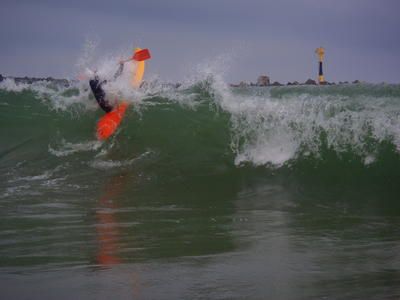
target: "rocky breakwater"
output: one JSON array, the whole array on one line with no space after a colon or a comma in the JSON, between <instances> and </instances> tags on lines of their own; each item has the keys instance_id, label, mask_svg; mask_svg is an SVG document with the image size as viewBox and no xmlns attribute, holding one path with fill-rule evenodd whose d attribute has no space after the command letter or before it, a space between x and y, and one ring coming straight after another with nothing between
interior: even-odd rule
<instances>
[{"instance_id":1,"label":"rocky breakwater","mask_svg":"<svg viewBox=\"0 0 400 300\"><path fill-rule=\"evenodd\" d=\"M231 87L237 87L241 88L250 87L270 87L285 86L283 85L289 86L293 86L314 85L324 85L348 84L350 83L346 81L337 83L324 81L326 82L318 83L312 79L308 79L303 83L296 81L291 82L287 82L287 84L283 84L275 80L272 84L270 81L270 77L269 77L265 75L260 75L262 76L259 76L256 83L248 82L243 81L238 84L230 84ZM362 83L362 82L358 80L354 80L351 84L358 84Z\"/></svg>"},{"instance_id":2,"label":"rocky breakwater","mask_svg":"<svg viewBox=\"0 0 400 300\"><path fill-rule=\"evenodd\" d=\"M5 81L3 80L9 79L13 80L17 84L31 84L37 82L42 82L44 81L50 83L54 83L57 85L68 87L72 84L71 83L70 81L66 79L58 79L51 77L42 78L36 77L26 77L28 76L22 77L4 76L0 74L0 82Z\"/></svg>"}]
</instances>

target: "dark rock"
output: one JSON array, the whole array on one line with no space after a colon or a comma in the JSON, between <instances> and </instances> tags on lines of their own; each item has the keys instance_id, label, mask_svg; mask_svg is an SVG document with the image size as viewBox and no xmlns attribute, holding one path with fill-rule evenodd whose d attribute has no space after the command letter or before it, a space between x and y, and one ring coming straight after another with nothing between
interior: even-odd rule
<instances>
[{"instance_id":1,"label":"dark rock","mask_svg":"<svg viewBox=\"0 0 400 300\"><path fill-rule=\"evenodd\" d=\"M355 84L359 84L362 83L358 80L356 80L351 83Z\"/></svg>"},{"instance_id":2,"label":"dark rock","mask_svg":"<svg viewBox=\"0 0 400 300\"><path fill-rule=\"evenodd\" d=\"M2 75L1 73L0 75L0 82L1 82L5 79Z\"/></svg>"},{"instance_id":3,"label":"dark rock","mask_svg":"<svg viewBox=\"0 0 400 300\"><path fill-rule=\"evenodd\" d=\"M25 84L31 84L36 82L45 81L59 85L61 85L65 87L69 87L73 81L70 81L66 79L56 79L51 77L43 78L30 77L24 76L26 77L3 77L2 76L3 80L7 78L13 79L15 83L20 84L20 83Z\"/></svg>"},{"instance_id":4,"label":"dark rock","mask_svg":"<svg viewBox=\"0 0 400 300\"><path fill-rule=\"evenodd\" d=\"M317 84L315 80L309 79L304 83L307 85L316 85Z\"/></svg>"},{"instance_id":5,"label":"dark rock","mask_svg":"<svg viewBox=\"0 0 400 300\"><path fill-rule=\"evenodd\" d=\"M273 86L280 86L284 85L280 83L276 81L271 84Z\"/></svg>"}]
</instances>

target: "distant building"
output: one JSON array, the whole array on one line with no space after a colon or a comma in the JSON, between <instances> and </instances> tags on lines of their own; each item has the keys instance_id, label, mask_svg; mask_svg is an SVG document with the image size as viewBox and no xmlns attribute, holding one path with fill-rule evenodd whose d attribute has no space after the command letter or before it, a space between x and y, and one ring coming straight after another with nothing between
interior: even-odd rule
<instances>
[{"instance_id":1,"label":"distant building","mask_svg":"<svg viewBox=\"0 0 400 300\"><path fill-rule=\"evenodd\" d=\"M257 86L266 86L270 85L270 79L269 77L265 75L262 75L258 77L257 82Z\"/></svg>"}]
</instances>

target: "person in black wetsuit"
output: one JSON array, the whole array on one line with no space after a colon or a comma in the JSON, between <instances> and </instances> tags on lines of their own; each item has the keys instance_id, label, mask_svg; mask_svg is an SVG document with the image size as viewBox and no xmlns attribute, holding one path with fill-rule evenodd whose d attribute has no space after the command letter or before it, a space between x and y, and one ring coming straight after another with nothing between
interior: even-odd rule
<instances>
[{"instance_id":1,"label":"person in black wetsuit","mask_svg":"<svg viewBox=\"0 0 400 300\"><path fill-rule=\"evenodd\" d=\"M106 96L105 92L102 87L103 84L107 83L107 80L103 80L102 82L96 72L94 78L89 81L89 84L95 98L101 108L107 113L111 111L112 111L113 107L109 102ZM124 61L119 62L119 67L117 71L114 75L114 80L120 76L122 74L124 66Z\"/></svg>"}]
</instances>

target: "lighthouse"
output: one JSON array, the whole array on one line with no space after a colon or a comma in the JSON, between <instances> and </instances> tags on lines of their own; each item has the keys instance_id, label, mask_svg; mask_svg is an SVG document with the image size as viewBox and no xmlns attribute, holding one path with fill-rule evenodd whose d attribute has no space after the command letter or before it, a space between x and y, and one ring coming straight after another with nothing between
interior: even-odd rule
<instances>
[{"instance_id":1,"label":"lighthouse","mask_svg":"<svg viewBox=\"0 0 400 300\"><path fill-rule=\"evenodd\" d=\"M319 59L319 65L318 80L319 84L324 84L325 82L324 76L323 73L323 61L325 52L324 48L320 47L316 49L315 52L318 55Z\"/></svg>"}]
</instances>

